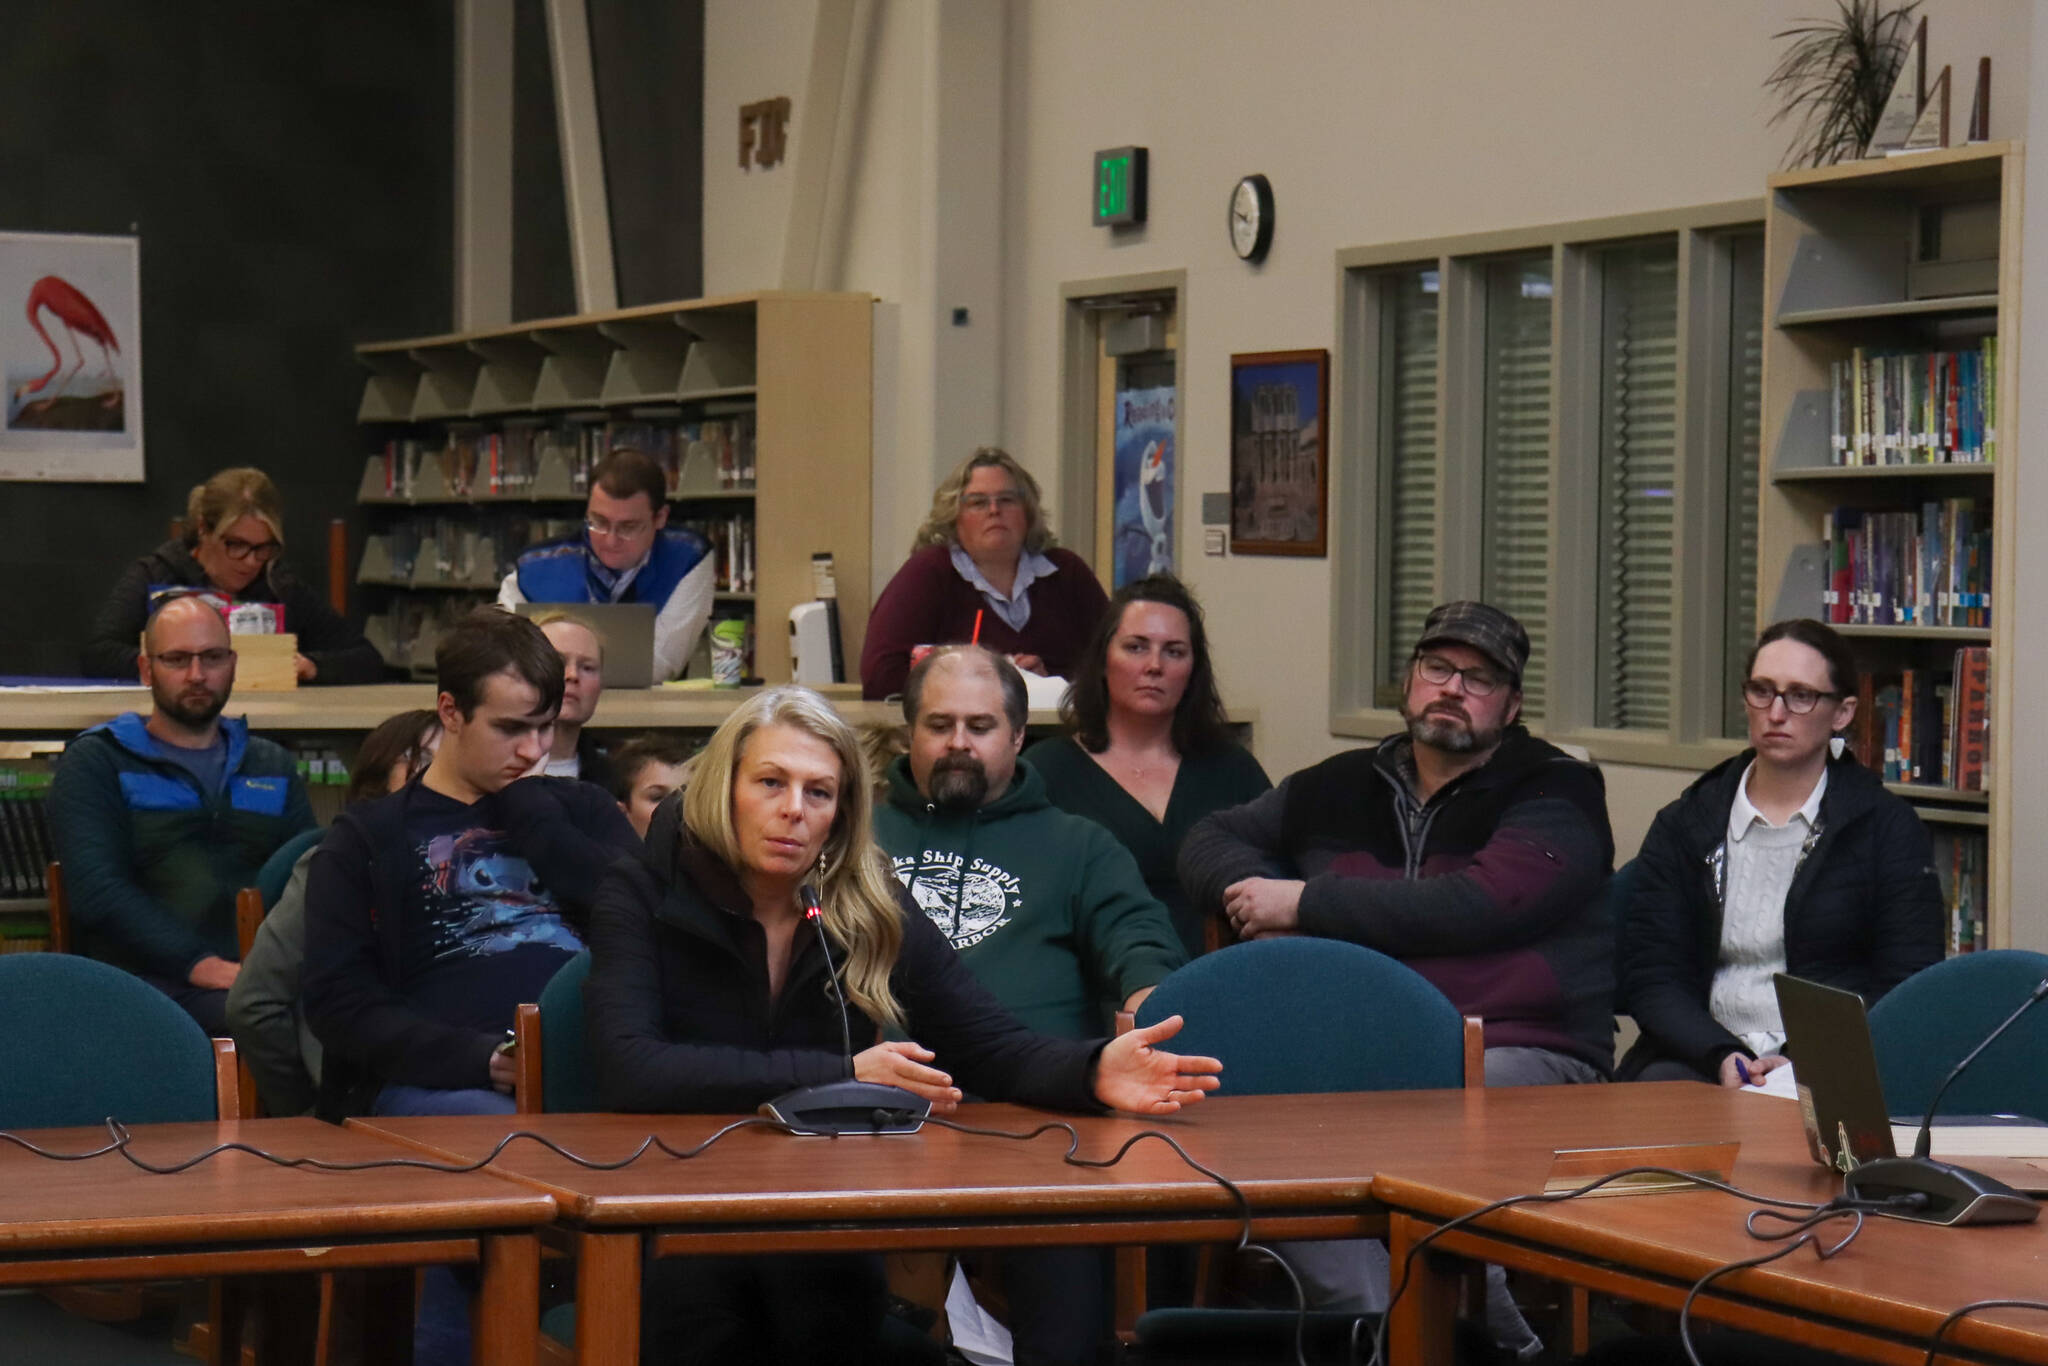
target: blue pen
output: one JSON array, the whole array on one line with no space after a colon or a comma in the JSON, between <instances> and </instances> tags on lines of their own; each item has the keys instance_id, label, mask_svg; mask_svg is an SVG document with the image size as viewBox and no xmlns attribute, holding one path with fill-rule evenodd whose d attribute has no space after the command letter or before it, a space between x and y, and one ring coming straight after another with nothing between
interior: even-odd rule
<instances>
[{"instance_id":1,"label":"blue pen","mask_svg":"<svg viewBox=\"0 0 2048 1366\"><path fill-rule=\"evenodd\" d=\"M1753 1081L1750 1073L1742 1057L1738 1056L1734 1059L1739 1078L1744 1086L1752 1085Z\"/></svg>"}]
</instances>

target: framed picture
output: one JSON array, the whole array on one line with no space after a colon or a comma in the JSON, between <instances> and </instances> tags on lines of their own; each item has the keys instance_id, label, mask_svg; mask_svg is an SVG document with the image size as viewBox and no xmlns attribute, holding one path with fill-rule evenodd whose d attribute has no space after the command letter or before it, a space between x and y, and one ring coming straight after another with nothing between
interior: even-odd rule
<instances>
[{"instance_id":1,"label":"framed picture","mask_svg":"<svg viewBox=\"0 0 2048 1366\"><path fill-rule=\"evenodd\" d=\"M140 481L143 477L141 356L138 240L131 236L0 233L0 379L4 379L4 422L0 422L0 479Z\"/></svg>"},{"instance_id":2,"label":"framed picture","mask_svg":"<svg viewBox=\"0 0 2048 1366\"><path fill-rule=\"evenodd\" d=\"M1237 554L1324 556L1327 552L1328 463L1327 456L1328 352L1322 349L1232 355L1231 550Z\"/></svg>"}]
</instances>

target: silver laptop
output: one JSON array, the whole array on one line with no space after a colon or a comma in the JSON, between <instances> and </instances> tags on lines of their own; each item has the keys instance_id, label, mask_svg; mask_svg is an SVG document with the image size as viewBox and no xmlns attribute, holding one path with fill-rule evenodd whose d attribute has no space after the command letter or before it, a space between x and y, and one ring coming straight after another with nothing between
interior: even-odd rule
<instances>
[{"instance_id":1,"label":"silver laptop","mask_svg":"<svg viewBox=\"0 0 2048 1366\"><path fill-rule=\"evenodd\" d=\"M653 646L656 609L652 604L529 603L515 605L515 613L530 618L562 614L585 624L598 634L603 648L604 669L603 680L606 688L650 688L660 681L655 676Z\"/></svg>"}]
</instances>

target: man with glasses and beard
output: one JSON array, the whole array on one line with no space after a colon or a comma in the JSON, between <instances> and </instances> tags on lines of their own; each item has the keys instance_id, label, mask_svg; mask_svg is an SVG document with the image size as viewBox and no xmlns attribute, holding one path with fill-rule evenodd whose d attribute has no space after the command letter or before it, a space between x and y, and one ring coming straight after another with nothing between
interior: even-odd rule
<instances>
[{"instance_id":1,"label":"man with glasses and beard","mask_svg":"<svg viewBox=\"0 0 2048 1366\"><path fill-rule=\"evenodd\" d=\"M1612 867L1613 844L1600 772L1533 736L1518 722L1530 637L1514 617L1485 603L1462 601L1438 606L1428 615L1407 672L1401 710L1407 729L1370 749L1345 752L1295 774L1246 805L1213 814L1190 831L1179 856L1180 880L1198 911L1222 913L1241 939L1299 933L1350 940L1403 961L1437 986L1461 1013L1484 1020L1486 1084L1493 1086L1600 1081L1613 1061L1614 935L1603 892ZM1370 1312L1385 1289L1369 1289L1298 1246L1288 1257L1324 1307ZM1506 1298L1496 1273L1487 1315L1498 1344L1524 1357L1541 1348Z\"/></svg>"},{"instance_id":2,"label":"man with glasses and beard","mask_svg":"<svg viewBox=\"0 0 2048 1366\"><path fill-rule=\"evenodd\" d=\"M1151 989L1184 961L1185 952L1164 906L1152 898L1132 857L1102 825L1051 807L1041 777L1020 755L1027 717L1026 684L1010 660L979 646L947 646L932 652L911 669L902 694L911 747L886 770L888 800L876 811L876 837L921 910L937 925L996 998L1030 1029L1071 1038L1092 1038L1108 1032L1112 1010L1134 1011ZM1009 1301L1016 1362L1106 1361L1112 1347L1108 1254L1095 1249L1035 1249L1004 1254L999 1274Z\"/></svg>"},{"instance_id":3,"label":"man with glasses and beard","mask_svg":"<svg viewBox=\"0 0 2048 1366\"><path fill-rule=\"evenodd\" d=\"M1600 1080L1612 1066L1614 940L1602 893L1612 865L1613 845L1600 772L1529 734L1518 720L1530 639L1519 621L1489 604L1466 601L1438 606L1428 617L1409 666L1401 708L1407 729L1371 749L1346 752L1295 774L1250 803L1209 817L1191 831L1180 853L1180 878L1199 909L1221 912L1241 939L1301 933L1351 940L1406 962L1438 986L1460 1011L1485 1021L1487 1082L1493 1086Z\"/></svg>"},{"instance_id":4,"label":"man with glasses and beard","mask_svg":"<svg viewBox=\"0 0 2048 1366\"><path fill-rule=\"evenodd\" d=\"M250 735L244 719L220 717L232 691L236 657L223 616L206 598L184 592L160 598L143 634L138 673L154 699L150 716L129 712L80 734L68 747L58 767L47 810L82 952L133 972L178 1002L212 1036L226 1035L225 998L239 970L234 900L278 847L316 822L294 760L280 745Z\"/></svg>"}]
</instances>

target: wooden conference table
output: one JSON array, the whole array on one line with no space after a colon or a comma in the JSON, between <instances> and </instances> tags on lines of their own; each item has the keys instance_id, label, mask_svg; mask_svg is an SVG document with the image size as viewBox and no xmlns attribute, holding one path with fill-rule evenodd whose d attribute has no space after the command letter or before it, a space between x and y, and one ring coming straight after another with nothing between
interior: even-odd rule
<instances>
[{"instance_id":1,"label":"wooden conference table","mask_svg":"<svg viewBox=\"0 0 2048 1366\"><path fill-rule=\"evenodd\" d=\"M55 1162L0 1140L0 1286L45 1286L94 1282L380 1269L399 1271L392 1293L409 1301L412 1267L444 1263L480 1264L482 1306L475 1360L533 1366L537 1346L538 1230L556 1217L556 1204L540 1191L484 1173L452 1174L394 1167L350 1174L286 1169L247 1154L228 1153L174 1176L147 1173L114 1153L79 1161ZM375 1135L301 1118L140 1126L131 1151L159 1166L181 1161L222 1142L236 1138L273 1153L349 1162L418 1156ZM104 1127L24 1131L22 1136L52 1151L83 1152L103 1146L109 1137ZM371 1321L394 1329L392 1341L370 1344L397 1359L410 1358L410 1314L379 1313ZM237 1287L230 1279L219 1360L239 1361Z\"/></svg>"},{"instance_id":2,"label":"wooden conference table","mask_svg":"<svg viewBox=\"0 0 2048 1366\"><path fill-rule=\"evenodd\" d=\"M1025 1144L929 1127L910 1138L795 1139L767 1130L739 1130L687 1164L657 1155L616 1173L584 1170L534 1144L514 1143L494 1168L557 1199L569 1242L579 1249L577 1359L587 1364L636 1360L640 1256L701 1253L1230 1240L1239 1217L1226 1193L1153 1140L1138 1144L1117 1167L1101 1171L1064 1165L1065 1135L1053 1132ZM1397 1256L1433 1225L1505 1196L1542 1189L1555 1149L1737 1140L1736 1184L1763 1194L1824 1201L1839 1185L1807 1157L1794 1102L1677 1084L1212 1099L1171 1120L1075 1117L1083 1157L1103 1157L1147 1126L1172 1133L1194 1157L1237 1183L1251 1205L1258 1238L1391 1235ZM2048 1295L2048 1224L1953 1230L1872 1218L1851 1248L1825 1263L1808 1251L1718 1281L1695 1302L1695 1316L1883 1361L1918 1362L1930 1334L1950 1311L1980 1297ZM1394 1363L1448 1361L1454 1257L1498 1262L1630 1299L1675 1308L1693 1281L1716 1266L1773 1249L1744 1233L1748 1204L1728 1195L1693 1190L1505 1210L1433 1243L1393 1318ZM479 1157L511 1129L526 1126L592 1158L620 1158L651 1131L684 1148L728 1121L720 1117L547 1116L357 1120L378 1133L448 1157ZM1949 1337L1974 1359L2048 1363L2048 1315L1996 1310L1957 1325ZM1022 1132L1047 1117L1007 1105L963 1107L961 1122Z\"/></svg>"},{"instance_id":3,"label":"wooden conference table","mask_svg":"<svg viewBox=\"0 0 2048 1366\"><path fill-rule=\"evenodd\" d=\"M1232 1198L1154 1139L1140 1142L1115 1169L1095 1170L1064 1164L1067 1137L1058 1130L1023 1143L929 1126L909 1137L796 1138L766 1129L741 1129L686 1163L655 1152L619 1172L591 1171L532 1143L514 1142L492 1168L554 1196L561 1208L569 1243L578 1254L576 1356L580 1364L637 1362L642 1249L655 1255L1221 1241L1235 1239L1241 1219ZM1172 1133L1196 1159L1228 1176L1251 1202L1258 1237L1350 1237L1384 1233L1385 1220L1370 1202L1372 1163L1356 1126L1383 1098L1348 1095L1214 1099L1171 1121L1099 1116L1068 1117L1083 1136L1078 1157L1103 1158L1148 1126ZM478 1158L515 1128L537 1132L588 1158L616 1161L654 1132L679 1150L701 1141L731 1116L523 1115L506 1117L377 1118L350 1122L445 1158ZM1023 1133L1052 1118L1041 1112L993 1104L961 1107L958 1122Z\"/></svg>"},{"instance_id":4,"label":"wooden conference table","mask_svg":"<svg viewBox=\"0 0 2048 1366\"><path fill-rule=\"evenodd\" d=\"M1428 1230L1504 1197L1543 1189L1554 1149L1731 1140L1741 1143L1732 1185L1764 1195L1822 1203L1840 1192L1839 1179L1809 1159L1796 1102L1685 1083L1404 1094L1394 1101L1406 1122L1433 1137L1426 1149L1376 1156L1375 1197L1388 1213L1396 1279L1407 1249ZM1870 1217L1855 1242L1829 1261L1804 1248L1777 1262L1720 1277L1694 1301L1694 1316L1866 1359L1918 1365L1935 1330L1951 1311L1985 1297L2048 1299L2048 1223L1952 1229ZM1761 1256L1784 1245L1756 1241L1743 1228L1751 1204L1728 1194L1698 1190L1511 1207L1441 1236L1414 1261L1416 1277L1395 1307L1390 1329L1393 1362L1418 1365L1449 1362L1456 1292L1453 1257L1501 1264L1631 1300L1676 1310L1694 1281L1722 1264ZM1963 1359L2048 1363L2048 1312L1998 1309L1970 1316L1943 1337ZM1822 1227L1830 1245L1849 1230L1846 1220Z\"/></svg>"}]
</instances>

